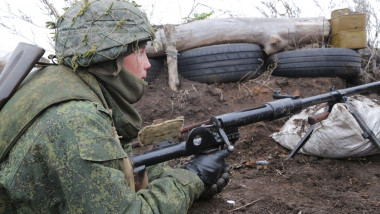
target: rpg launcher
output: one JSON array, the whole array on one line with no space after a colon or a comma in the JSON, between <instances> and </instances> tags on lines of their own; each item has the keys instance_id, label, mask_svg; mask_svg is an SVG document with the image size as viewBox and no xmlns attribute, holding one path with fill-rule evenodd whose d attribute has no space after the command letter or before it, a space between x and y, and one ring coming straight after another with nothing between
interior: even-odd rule
<instances>
[{"instance_id":1,"label":"rpg launcher","mask_svg":"<svg viewBox=\"0 0 380 214\"><path fill-rule=\"evenodd\" d=\"M343 89L335 90L322 94L302 99L297 96L291 95L282 95L275 92L274 97L282 99L269 102L260 107L246 110L229 113L213 117L209 120L192 128L187 137L186 141L176 144L169 141L163 142L167 145L157 149L149 151L143 154L137 155L132 157L132 161L135 168L145 166L149 166L177 158L182 157L210 152L226 148L230 152L234 152L234 144L239 138L238 128L247 125L262 121L270 121L290 116L299 113L304 109L308 107L323 103L329 103L329 105L338 102L346 102L346 96L372 90L370 89L380 88L380 81Z\"/></svg>"}]
</instances>

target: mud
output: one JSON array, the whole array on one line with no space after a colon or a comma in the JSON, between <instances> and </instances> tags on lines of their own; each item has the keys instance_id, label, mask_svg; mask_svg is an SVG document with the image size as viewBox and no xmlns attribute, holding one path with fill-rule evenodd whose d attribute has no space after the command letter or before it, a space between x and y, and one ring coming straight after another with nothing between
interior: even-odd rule
<instances>
[{"instance_id":1,"label":"mud","mask_svg":"<svg viewBox=\"0 0 380 214\"><path fill-rule=\"evenodd\" d=\"M284 160L290 152L272 140L269 135L279 130L285 122L287 118L271 121L260 122L240 128L240 138L235 144L236 151L226 159L232 167L232 178L225 190L209 201L198 201L189 209L189 213L336 213L380 213L380 159L379 155L352 159L328 159L298 154L292 159L288 161ZM180 78L181 86L177 92L170 89L167 82L166 74L160 74L159 78L150 84L143 98L135 106L142 116L145 125L150 125L153 120L161 118L166 120L181 116L185 116L185 126L209 119L210 117L229 112L257 107L272 100L272 91L279 88L283 94L298 94L302 98L328 92L330 87L334 85L337 89L353 86L338 78L293 78L275 77L265 74L256 79L247 82L209 85L193 82ZM269 165L258 165L254 163L259 160L267 160ZM186 159L171 161L171 165L176 166ZM366 94L373 98L379 99L378 93Z\"/></svg>"}]
</instances>

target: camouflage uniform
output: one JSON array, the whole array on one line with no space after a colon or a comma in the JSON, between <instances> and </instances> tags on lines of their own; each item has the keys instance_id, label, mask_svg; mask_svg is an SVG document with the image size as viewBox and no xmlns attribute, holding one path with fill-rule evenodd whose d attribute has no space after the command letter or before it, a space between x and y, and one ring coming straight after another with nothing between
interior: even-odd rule
<instances>
[{"instance_id":1,"label":"camouflage uniform","mask_svg":"<svg viewBox=\"0 0 380 214\"><path fill-rule=\"evenodd\" d=\"M66 76L61 73L73 73L63 66L51 66L40 71L25 84L21 88L7 104L1 112L0 117L1 125L7 125L6 129L1 126L2 137L6 139L10 134L5 132L26 119L29 115L20 115L20 112L27 112L32 108L37 108L44 103L51 103L49 96L53 97L57 92L61 97L57 104L51 105L40 113L10 151L7 158L1 163L0 182L5 188L13 207L20 213L184 213L192 203L203 191L203 183L195 174L183 169L169 169L155 175L160 178L152 181L147 188L136 193L130 189L122 171L122 158L128 157L114 137L113 133L111 116L103 106L101 102L89 89L76 94L75 90L69 87L81 81L96 83L94 79L88 80L89 74L83 78L73 75ZM41 91L46 92L33 97L32 95ZM41 85L48 79L48 84ZM6 115L15 115L10 118Z\"/></svg>"},{"instance_id":2,"label":"camouflage uniform","mask_svg":"<svg viewBox=\"0 0 380 214\"><path fill-rule=\"evenodd\" d=\"M62 66L51 66L35 72L25 81L0 112L0 154L3 158L0 163L0 213L22 213L186 213L188 207L204 192L204 184L196 174L184 169L171 169L164 165L159 165L148 170L150 174L148 187L135 193L127 179L124 160L129 160L130 147L125 142L136 136L121 133L126 141L119 142L113 126L119 131L133 130L136 124L132 124L127 120L119 120L112 106L97 79L84 68L89 58L97 62L105 61L110 50L99 45L97 50L102 54L93 53L84 57L86 51L81 52L80 48L74 49L78 52L67 55L61 52L61 62L72 67ZM109 14L112 14L112 6L117 11L117 4L127 4L123 1L113 0L103 0L97 6L104 4ZM78 10L91 8L91 2L86 6L76 6ZM118 54L126 52L124 45ZM143 39L147 36L142 34L139 39ZM76 16L75 21L80 13L75 11ZM74 34L79 35L79 27ZM106 13L99 10L99 14Z\"/></svg>"}]
</instances>

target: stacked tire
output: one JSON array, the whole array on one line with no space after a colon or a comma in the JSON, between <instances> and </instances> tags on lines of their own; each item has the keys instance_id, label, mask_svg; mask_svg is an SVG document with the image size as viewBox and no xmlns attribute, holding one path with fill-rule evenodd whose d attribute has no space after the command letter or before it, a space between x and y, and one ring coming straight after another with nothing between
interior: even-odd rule
<instances>
[{"instance_id":1,"label":"stacked tire","mask_svg":"<svg viewBox=\"0 0 380 214\"><path fill-rule=\"evenodd\" d=\"M339 77L345 79L352 79L356 77L360 74L361 62L361 55L354 50L342 48L317 48L315 49L300 49L298 50L281 52L270 56L268 61L271 66L274 69L272 75L276 76L291 77Z\"/></svg>"},{"instance_id":2,"label":"stacked tire","mask_svg":"<svg viewBox=\"0 0 380 214\"><path fill-rule=\"evenodd\" d=\"M183 77L192 81L210 84L215 83L238 82L258 77L264 70L264 61L266 57L265 53L259 45L247 43L237 43L233 44L227 44L201 47L180 52L178 59L178 73ZM338 77L349 80L358 77L360 73L362 59L360 54L353 50L342 48L317 48L313 49L300 49L292 51L285 51L270 56L267 60L266 64L268 64L273 76L294 77ZM164 66L164 62L163 58L151 58L149 60L152 66L148 71L146 80L151 83L159 74Z\"/></svg>"},{"instance_id":3,"label":"stacked tire","mask_svg":"<svg viewBox=\"0 0 380 214\"><path fill-rule=\"evenodd\" d=\"M234 44L227 44L201 47L180 52L178 59L178 71L181 76L187 79L194 81L211 84L214 83L237 82L257 77L263 70L263 63L264 53L261 47L255 44L241 43L236 43Z\"/></svg>"},{"instance_id":4,"label":"stacked tire","mask_svg":"<svg viewBox=\"0 0 380 214\"><path fill-rule=\"evenodd\" d=\"M148 58L149 62L151 65L151 66L147 71L147 75L145 79L145 81L149 83L154 81L159 75L164 67L164 59L162 58Z\"/></svg>"}]
</instances>

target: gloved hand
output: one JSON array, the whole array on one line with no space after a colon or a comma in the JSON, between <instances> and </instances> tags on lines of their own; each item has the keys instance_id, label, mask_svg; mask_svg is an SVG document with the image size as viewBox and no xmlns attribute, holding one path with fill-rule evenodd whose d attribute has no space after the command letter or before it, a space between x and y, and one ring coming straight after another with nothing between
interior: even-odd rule
<instances>
[{"instance_id":1,"label":"gloved hand","mask_svg":"<svg viewBox=\"0 0 380 214\"><path fill-rule=\"evenodd\" d=\"M205 185L205 189L201 196L202 199L209 199L213 197L216 193L220 193L224 187L228 184L229 180L229 175L230 167L225 163L224 158L228 156L229 152L225 149L209 154L204 154L193 157L189 162L181 167L190 171L198 175Z\"/></svg>"}]
</instances>

